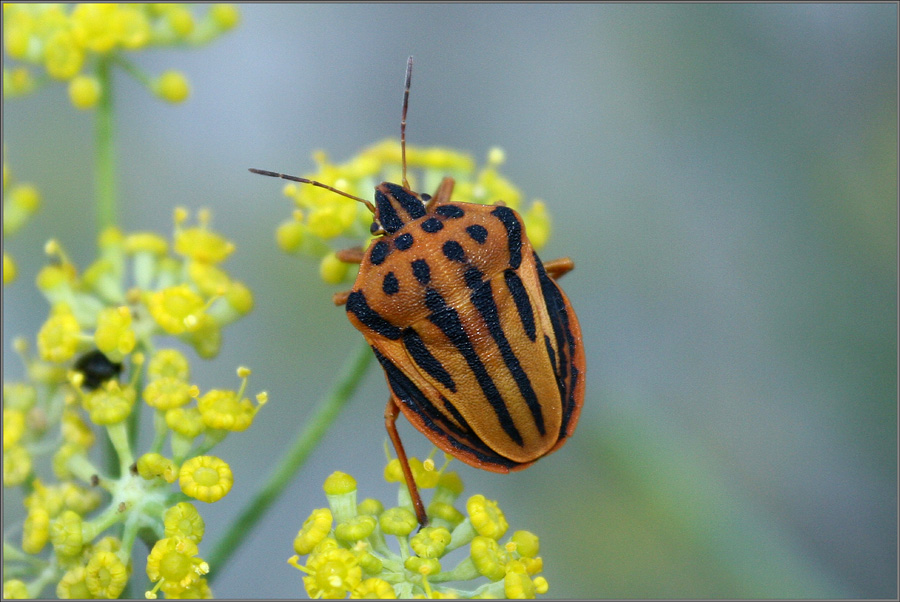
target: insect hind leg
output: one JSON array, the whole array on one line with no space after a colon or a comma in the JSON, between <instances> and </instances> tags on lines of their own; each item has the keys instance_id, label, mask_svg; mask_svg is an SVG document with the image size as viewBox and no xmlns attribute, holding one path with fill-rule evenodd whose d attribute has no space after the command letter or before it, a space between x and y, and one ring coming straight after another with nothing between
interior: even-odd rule
<instances>
[{"instance_id":1,"label":"insect hind leg","mask_svg":"<svg viewBox=\"0 0 900 602\"><path fill-rule=\"evenodd\" d=\"M385 411L385 425L401 466L419 524L421 528L428 524L428 520L425 509L411 470L407 457L396 427L396 421L400 412L399 401L392 395L387 404Z\"/></svg>"},{"instance_id":2,"label":"insect hind leg","mask_svg":"<svg viewBox=\"0 0 900 602\"><path fill-rule=\"evenodd\" d=\"M555 280L566 274L574 269L574 261L570 258L564 257L548 261L543 263L544 269L549 276Z\"/></svg>"}]
</instances>

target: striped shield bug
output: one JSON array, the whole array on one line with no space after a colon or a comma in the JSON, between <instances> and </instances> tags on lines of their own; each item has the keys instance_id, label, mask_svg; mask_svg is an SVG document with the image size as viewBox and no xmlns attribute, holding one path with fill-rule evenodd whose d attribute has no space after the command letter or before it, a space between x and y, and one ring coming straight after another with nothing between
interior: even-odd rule
<instances>
[{"instance_id":1,"label":"striped shield bug","mask_svg":"<svg viewBox=\"0 0 900 602\"><path fill-rule=\"evenodd\" d=\"M454 179L444 177L433 196L412 191L407 180L405 132L413 57L408 58L401 121L402 184L383 182L376 187L374 203L313 180L257 169L251 172L318 186L363 203L373 214L372 233L378 237L366 249L346 250L337 255L344 261L361 264L352 290L335 295L335 304L345 305L349 320L363 335L383 368L390 392L384 421L402 468L420 525L427 524L427 516L395 424L400 412L438 448L472 466L499 473L521 470L562 446L575 430L583 403L585 383L585 356L579 324L570 302L555 280L575 267L568 257L543 263L533 249L519 214L501 202L491 205L451 202Z\"/></svg>"}]
</instances>

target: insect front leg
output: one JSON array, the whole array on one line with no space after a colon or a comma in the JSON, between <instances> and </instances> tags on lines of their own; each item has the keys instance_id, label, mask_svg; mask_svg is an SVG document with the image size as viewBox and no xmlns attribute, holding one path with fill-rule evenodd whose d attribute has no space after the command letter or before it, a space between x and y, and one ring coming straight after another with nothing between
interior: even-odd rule
<instances>
[{"instance_id":1,"label":"insect front leg","mask_svg":"<svg viewBox=\"0 0 900 602\"><path fill-rule=\"evenodd\" d=\"M403 446L396 428L396 421L400 412L399 401L392 395L387 404L385 411L385 425L401 466L420 527L427 525L428 521L425 509L416 484Z\"/></svg>"},{"instance_id":2,"label":"insect front leg","mask_svg":"<svg viewBox=\"0 0 900 602\"><path fill-rule=\"evenodd\" d=\"M555 280L559 278L574 269L574 261L570 258L564 257L548 261L543 263L544 269L549 276Z\"/></svg>"},{"instance_id":3,"label":"insect front leg","mask_svg":"<svg viewBox=\"0 0 900 602\"><path fill-rule=\"evenodd\" d=\"M352 248L344 249L337 252L336 255L339 260L346 263L361 264L364 258L365 252L361 247L354 247ZM346 304L350 291L344 291L333 294L333 303L338 306L341 306Z\"/></svg>"}]
</instances>

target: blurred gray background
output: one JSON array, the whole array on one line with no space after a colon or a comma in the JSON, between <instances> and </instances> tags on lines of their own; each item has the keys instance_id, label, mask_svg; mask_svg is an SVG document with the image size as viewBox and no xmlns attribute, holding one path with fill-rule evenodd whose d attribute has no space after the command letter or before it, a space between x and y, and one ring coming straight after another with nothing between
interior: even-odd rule
<instances>
[{"instance_id":1,"label":"blurred gray background","mask_svg":"<svg viewBox=\"0 0 900 602\"><path fill-rule=\"evenodd\" d=\"M249 317L226 330L224 350L215 361L193 363L200 388L236 386L235 366L252 367L250 391L268 390L271 401L248 432L233 435L214 452L234 467L236 486L224 501L201 508L208 523L201 556L262 481L360 339L319 279L315 262L279 253L273 230L291 211L278 183L246 173L249 166L300 174L312 168L315 148L341 162L371 143L397 134L406 56L416 56L407 136L410 143L468 150L481 161L494 144L507 150L503 172L531 198L545 198L555 223L543 257L572 256L578 268L562 281L582 323L588 360L587 395L580 425L569 445L524 472L502 477L455 463L468 489L499 501L513 527L537 532L552 597L897 597L897 5L812 5L489 5L263 5L243 6L240 27L205 49L140 52L134 60L150 73L177 68L190 77L193 95L184 106L166 106L120 72L116 78L122 228L170 233L173 206L211 207L216 228L238 244L226 268L255 291L257 307ZM21 378L21 362L9 352L13 335L34 336L48 309L32 285L47 237L56 236L82 268L95 257L95 230L92 197L92 115L71 108L63 85L54 85L27 99L4 102L3 123L7 159L17 178L39 186L45 207L6 247L19 260L20 281L3 289L3 379ZM220 575L213 589L218 597L296 597L304 595L300 573L286 564L292 539L312 508L326 505L320 484L335 469L353 473L363 495L391 501L396 490L382 481L386 384L373 363L365 383L291 487ZM401 419L407 450L421 457L432 447ZM5 518L15 517L20 498L9 495Z\"/></svg>"}]
</instances>

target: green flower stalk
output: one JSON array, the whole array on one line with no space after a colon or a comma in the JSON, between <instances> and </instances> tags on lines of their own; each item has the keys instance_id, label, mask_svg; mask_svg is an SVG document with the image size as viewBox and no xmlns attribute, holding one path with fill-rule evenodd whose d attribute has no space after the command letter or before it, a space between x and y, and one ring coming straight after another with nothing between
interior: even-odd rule
<instances>
[{"instance_id":1,"label":"green flower stalk","mask_svg":"<svg viewBox=\"0 0 900 602\"><path fill-rule=\"evenodd\" d=\"M539 575L543 567L537 536L528 531L517 531L504 539L508 529L506 518L496 503L479 494L470 497L465 504L466 513L448 511L462 494L462 484L456 473L435 469L431 459L423 462L410 458L419 488L434 490L432 503L429 507L430 525L419 530L404 481L400 480L398 495L399 505L386 509L382 503L370 498L358 503L356 481L347 473L335 472L325 480L324 488L329 507L313 510L294 539L295 554L287 562L302 572L306 593L313 598L366 598L385 599L423 597L482 598L533 598L548 591L547 579ZM392 460L384 472L387 482L395 482L396 460ZM303 563L299 556L308 556Z\"/></svg>"}]
</instances>

